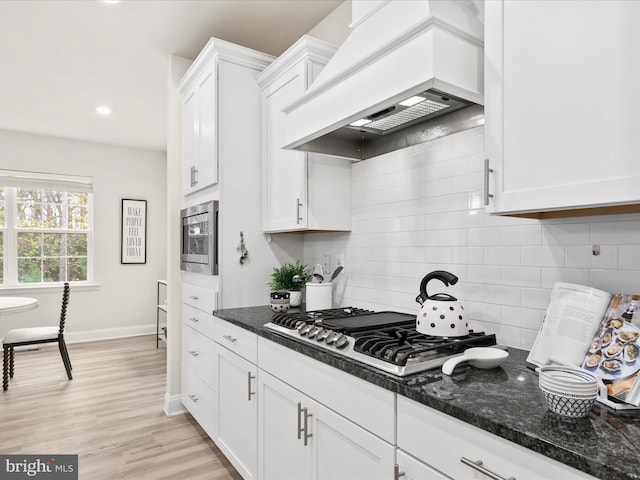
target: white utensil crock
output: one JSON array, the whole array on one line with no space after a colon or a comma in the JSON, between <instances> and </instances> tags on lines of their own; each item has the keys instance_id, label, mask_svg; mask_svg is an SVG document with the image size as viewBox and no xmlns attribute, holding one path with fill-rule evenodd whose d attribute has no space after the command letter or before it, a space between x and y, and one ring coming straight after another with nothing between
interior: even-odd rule
<instances>
[{"instance_id":1,"label":"white utensil crock","mask_svg":"<svg viewBox=\"0 0 640 480\"><path fill-rule=\"evenodd\" d=\"M306 283L306 311L312 311L332 308L332 283Z\"/></svg>"}]
</instances>

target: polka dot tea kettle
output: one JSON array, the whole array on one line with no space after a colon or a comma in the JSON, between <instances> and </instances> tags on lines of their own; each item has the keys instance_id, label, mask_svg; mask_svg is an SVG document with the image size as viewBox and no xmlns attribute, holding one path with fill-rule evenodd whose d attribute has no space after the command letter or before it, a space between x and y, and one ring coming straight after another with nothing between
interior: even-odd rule
<instances>
[{"instance_id":1,"label":"polka dot tea kettle","mask_svg":"<svg viewBox=\"0 0 640 480\"><path fill-rule=\"evenodd\" d=\"M420 293L415 300L422 305L417 316L416 327L417 331L424 334L442 337L457 337L469 334L467 321L464 317L464 310L456 297L446 293L437 293L431 296L427 292L427 285L429 281L436 279L442 281L445 286L454 285L458 282L458 277L449 272L438 270L428 274L421 280Z\"/></svg>"}]
</instances>

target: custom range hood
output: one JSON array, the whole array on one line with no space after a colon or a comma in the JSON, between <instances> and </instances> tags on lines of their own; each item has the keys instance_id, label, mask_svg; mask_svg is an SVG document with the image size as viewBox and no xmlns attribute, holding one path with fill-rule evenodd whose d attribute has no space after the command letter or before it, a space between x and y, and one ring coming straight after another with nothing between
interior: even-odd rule
<instances>
[{"instance_id":1,"label":"custom range hood","mask_svg":"<svg viewBox=\"0 0 640 480\"><path fill-rule=\"evenodd\" d=\"M483 104L484 27L481 0L352 0L353 30L305 94L295 102L285 108L286 135L284 148L327 154L361 160L426 141L484 123Z\"/></svg>"}]
</instances>

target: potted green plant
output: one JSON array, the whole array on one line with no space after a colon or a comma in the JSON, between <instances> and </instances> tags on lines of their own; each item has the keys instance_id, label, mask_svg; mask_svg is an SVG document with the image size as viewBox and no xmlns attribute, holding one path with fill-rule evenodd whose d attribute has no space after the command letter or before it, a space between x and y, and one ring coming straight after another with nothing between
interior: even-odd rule
<instances>
[{"instance_id":1,"label":"potted green plant","mask_svg":"<svg viewBox=\"0 0 640 480\"><path fill-rule=\"evenodd\" d=\"M272 292L281 291L287 291L290 295L290 306L300 306L302 299L302 291L307 281L311 278L312 268L303 264L299 260L294 263L285 263L279 268L274 268L271 276L271 280L268 284Z\"/></svg>"}]
</instances>

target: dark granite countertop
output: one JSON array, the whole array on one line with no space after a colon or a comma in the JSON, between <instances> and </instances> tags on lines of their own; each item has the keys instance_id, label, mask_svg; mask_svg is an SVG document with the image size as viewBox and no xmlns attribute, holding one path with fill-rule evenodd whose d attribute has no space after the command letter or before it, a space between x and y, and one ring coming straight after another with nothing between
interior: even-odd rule
<instances>
[{"instance_id":1,"label":"dark granite countertop","mask_svg":"<svg viewBox=\"0 0 640 480\"><path fill-rule=\"evenodd\" d=\"M510 356L499 368L483 370L468 366L459 366L451 377L441 375L440 370L399 378L312 345L295 341L263 327L273 316L268 306L220 310L213 312L216 316L289 348L411 399L501 437L604 480L640 480L640 413L615 413L597 404L587 417L579 419L566 418L548 411L539 391L537 374L525 366L526 351L509 348Z\"/></svg>"}]
</instances>

